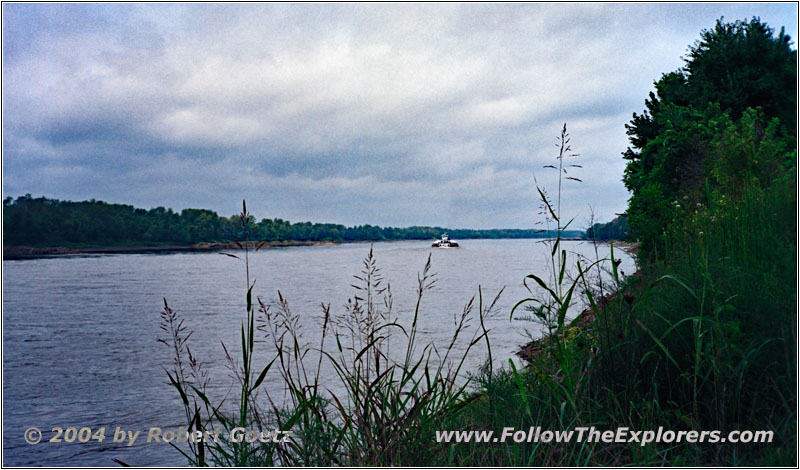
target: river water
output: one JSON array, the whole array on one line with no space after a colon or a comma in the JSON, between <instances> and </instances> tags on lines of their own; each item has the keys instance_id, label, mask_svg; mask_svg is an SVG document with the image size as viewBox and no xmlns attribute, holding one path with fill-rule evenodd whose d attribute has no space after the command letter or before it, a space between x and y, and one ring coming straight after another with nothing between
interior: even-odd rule
<instances>
[{"instance_id":1,"label":"river water","mask_svg":"<svg viewBox=\"0 0 800 470\"><path fill-rule=\"evenodd\" d=\"M156 340L164 335L158 326L164 297L193 333L188 344L210 374L211 390L224 395L233 382L220 342L224 342L237 358L241 322L245 317L245 265L237 259L209 252L192 253L67 256L3 262L3 466L110 466L115 458L136 466L185 465L186 460L166 443L145 442L150 427L175 428L186 423L178 394L168 383L164 368L172 367L170 349ZM437 284L422 297L419 342L446 346L453 334L454 320L481 285L485 302L506 287L487 323L496 368L507 364L521 344L540 333L538 324L508 318L513 304L530 295L521 282L529 272L547 278L549 249L538 240L462 240L460 248L432 249L429 242L416 241L375 243L373 251L385 283L390 283L393 297L392 316L408 326L416 299L417 276L430 253ZM315 344L321 332L321 303L330 304L333 313L340 313L356 291L352 286L370 249L370 244L346 244L329 246L273 248L250 254L250 277L255 281L254 294L270 304L280 291L300 319L305 339ZM51 442L54 427L106 429L103 442ZM563 242L573 264L577 255L596 257L591 243ZM472 349L466 369L474 371L487 360L484 344ZM112 441L116 429L142 432L132 446ZM23 435L30 426L42 430L42 441L36 445L27 444ZM269 353L270 343L257 343L259 351L254 368L260 370ZM614 250L624 272L634 272L633 260L620 250ZM283 385L271 376L263 386L276 393ZM600 257L608 257L608 246L600 246ZM463 341L454 352L461 352L466 345Z\"/></svg>"}]
</instances>

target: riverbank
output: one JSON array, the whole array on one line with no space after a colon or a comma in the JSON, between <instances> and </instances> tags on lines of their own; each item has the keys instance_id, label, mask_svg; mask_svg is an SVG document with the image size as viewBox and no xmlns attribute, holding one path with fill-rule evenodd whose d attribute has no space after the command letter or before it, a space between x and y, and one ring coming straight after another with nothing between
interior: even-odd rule
<instances>
[{"instance_id":1,"label":"riverbank","mask_svg":"<svg viewBox=\"0 0 800 470\"><path fill-rule=\"evenodd\" d=\"M199 252L240 249L240 245L232 242L215 242L213 243L201 243L188 245L182 244L119 245L87 246L51 246L47 247L37 246L16 245L3 247L3 260L29 259L54 256L69 256L89 254L126 254L149 253L186 252ZM264 242L262 247L320 246L327 246L345 243L353 243L376 242L363 239L363 241L285 241ZM619 246L631 254L636 254L636 243L615 242L615 246ZM564 238L563 241L588 241L580 238ZM249 246L254 249L263 242L250 242ZM471 238L464 238L461 240L474 240ZM400 240L381 240L385 241L402 241Z\"/></svg>"},{"instance_id":2,"label":"riverbank","mask_svg":"<svg viewBox=\"0 0 800 470\"><path fill-rule=\"evenodd\" d=\"M90 254L123 254L169 252L199 252L225 250L239 249L240 245L228 242L226 243L201 243L190 245L169 244L165 245L136 245L114 246L58 247L3 246L3 260L27 259L43 257ZM301 241L278 241L276 242L264 242L262 247L314 246L333 245L337 242ZM255 248L261 243L249 242L250 248Z\"/></svg>"},{"instance_id":3,"label":"riverbank","mask_svg":"<svg viewBox=\"0 0 800 470\"><path fill-rule=\"evenodd\" d=\"M571 321L567 329L572 330L578 329L581 332L587 332L593 325L598 316L598 311L604 311L619 298L619 293L615 292L600 296L596 300L597 311L589 305ZM527 364L531 364L535 362L537 358L547 350L547 343L553 339L550 335L546 334L539 338L522 345L516 353L517 356L524 360ZM631 256L635 258L639 251L639 244L636 242L614 241L612 246L621 249ZM636 271L630 276L640 276L640 272ZM629 293L623 296L627 302L629 299ZM601 244L610 244L613 242L598 242Z\"/></svg>"}]
</instances>

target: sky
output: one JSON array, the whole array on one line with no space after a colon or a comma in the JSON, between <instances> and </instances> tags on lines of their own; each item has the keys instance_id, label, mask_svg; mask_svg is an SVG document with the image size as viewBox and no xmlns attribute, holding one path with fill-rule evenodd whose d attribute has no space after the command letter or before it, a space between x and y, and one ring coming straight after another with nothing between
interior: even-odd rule
<instances>
[{"instance_id":1,"label":"sky","mask_svg":"<svg viewBox=\"0 0 800 470\"><path fill-rule=\"evenodd\" d=\"M287 220L392 226L428 225L455 228L531 228L541 221L536 183L557 194L557 172L543 166L557 163L557 138L565 122L574 154L564 162L579 165L561 187L562 218L575 218L575 227L585 227L593 210L596 220L607 221L625 209L629 195L621 181L625 163L620 154L629 146L624 125L639 111L658 77L681 67L688 47L720 17L730 21L757 16L778 31L783 25L794 41L797 35L797 5L792 3L550 4L22 4L2 4L2 197L27 194L67 200L95 199L141 207L208 208L226 216L239 212L243 198L257 219L279 217Z\"/></svg>"}]
</instances>

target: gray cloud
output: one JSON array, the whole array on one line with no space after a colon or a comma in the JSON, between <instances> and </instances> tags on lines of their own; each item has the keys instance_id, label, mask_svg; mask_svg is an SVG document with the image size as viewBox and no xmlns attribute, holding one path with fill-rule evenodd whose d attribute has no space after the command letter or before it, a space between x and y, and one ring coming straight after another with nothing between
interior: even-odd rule
<instances>
[{"instance_id":1,"label":"gray cloud","mask_svg":"<svg viewBox=\"0 0 800 470\"><path fill-rule=\"evenodd\" d=\"M775 28L785 24L794 38L797 20L794 6L762 4L500 4L338 4L204 5L182 4L3 4L3 195L39 194L66 199L94 198L143 206L208 207L226 215L234 213L243 197L259 217L388 225L445 225L455 227L531 227L536 220L537 198L532 176L551 186L554 181L541 166L554 161L554 138L567 121L585 182L565 190L565 212L586 215L589 202L605 220L624 210L628 196L619 180L625 165L619 154L628 146L623 125L638 111L657 77L681 66L680 55L718 16L734 19L759 15Z\"/></svg>"}]
</instances>

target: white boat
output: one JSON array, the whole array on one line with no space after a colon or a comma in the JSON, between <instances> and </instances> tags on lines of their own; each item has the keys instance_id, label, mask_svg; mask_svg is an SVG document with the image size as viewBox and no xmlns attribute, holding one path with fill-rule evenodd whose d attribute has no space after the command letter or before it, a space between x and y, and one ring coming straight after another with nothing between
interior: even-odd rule
<instances>
[{"instance_id":1,"label":"white boat","mask_svg":"<svg viewBox=\"0 0 800 470\"><path fill-rule=\"evenodd\" d=\"M448 248L449 247L458 247L459 245L457 242L450 240L448 234L444 233L441 237L441 239L433 243L432 247Z\"/></svg>"}]
</instances>

